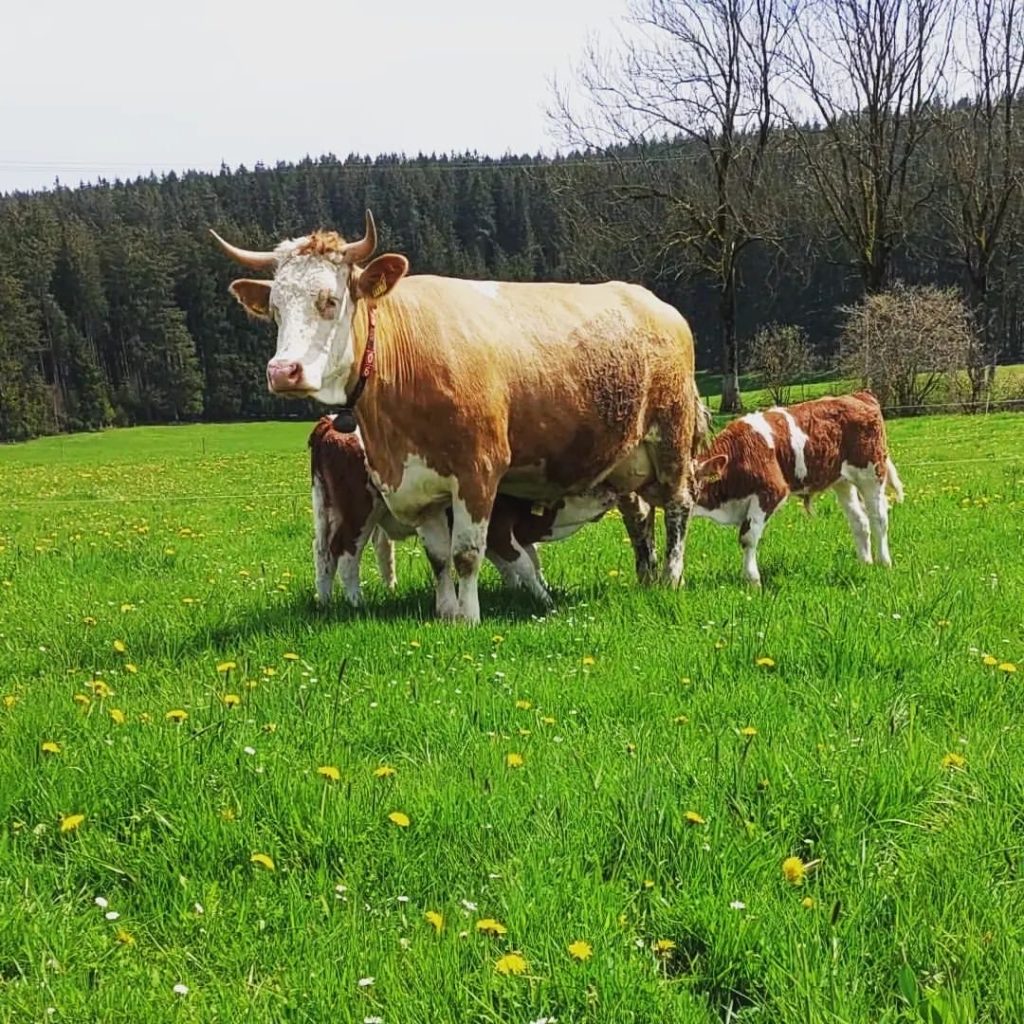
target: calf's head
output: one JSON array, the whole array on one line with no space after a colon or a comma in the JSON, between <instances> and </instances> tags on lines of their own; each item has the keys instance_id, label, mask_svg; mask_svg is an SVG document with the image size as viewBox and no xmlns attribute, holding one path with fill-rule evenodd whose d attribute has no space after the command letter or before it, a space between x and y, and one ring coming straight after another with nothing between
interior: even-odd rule
<instances>
[{"instance_id":1,"label":"calf's head","mask_svg":"<svg viewBox=\"0 0 1024 1024\"><path fill-rule=\"evenodd\" d=\"M728 454L718 454L705 458L694 459L693 468L692 485L694 500L699 503L708 486L719 480L725 475L729 460Z\"/></svg>"},{"instance_id":2,"label":"calf's head","mask_svg":"<svg viewBox=\"0 0 1024 1024\"><path fill-rule=\"evenodd\" d=\"M245 279L234 280L228 290L251 315L277 324L277 349L267 366L267 382L270 393L286 397L313 398L329 405L347 402L347 386L356 369L352 327L358 302L375 303L393 289L409 268L405 256L382 254L362 269L357 265L370 259L376 247L376 231L372 214L367 210L364 238L346 243L337 233L320 231L281 243L271 252L261 252L239 249L211 231L221 248L233 259L251 269L274 272L273 280Z\"/></svg>"}]
</instances>

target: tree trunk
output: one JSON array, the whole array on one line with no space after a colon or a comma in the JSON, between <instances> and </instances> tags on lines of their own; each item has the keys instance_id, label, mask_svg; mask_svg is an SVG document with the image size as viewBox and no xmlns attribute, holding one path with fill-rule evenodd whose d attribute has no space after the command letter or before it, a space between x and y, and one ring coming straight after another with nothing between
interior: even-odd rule
<instances>
[{"instance_id":1,"label":"tree trunk","mask_svg":"<svg viewBox=\"0 0 1024 1024\"><path fill-rule=\"evenodd\" d=\"M721 395L719 411L723 413L737 413L742 411L742 402L739 385L739 348L736 330L736 291L735 272L733 272L722 286L720 297L721 335Z\"/></svg>"}]
</instances>

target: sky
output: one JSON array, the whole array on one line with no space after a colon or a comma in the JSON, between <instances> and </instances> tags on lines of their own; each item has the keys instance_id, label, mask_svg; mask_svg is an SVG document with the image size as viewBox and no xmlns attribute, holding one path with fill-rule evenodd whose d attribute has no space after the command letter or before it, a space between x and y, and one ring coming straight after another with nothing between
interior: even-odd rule
<instances>
[{"instance_id":1,"label":"sky","mask_svg":"<svg viewBox=\"0 0 1024 1024\"><path fill-rule=\"evenodd\" d=\"M170 0L7 0L0 37L0 192L51 187L56 177L67 186L98 178L133 177L149 173L291 161L323 154L477 151L486 154L552 152L557 147L545 111L550 104L552 76L568 77L590 34L609 37L625 12L626 0L373 0Z\"/></svg>"}]
</instances>

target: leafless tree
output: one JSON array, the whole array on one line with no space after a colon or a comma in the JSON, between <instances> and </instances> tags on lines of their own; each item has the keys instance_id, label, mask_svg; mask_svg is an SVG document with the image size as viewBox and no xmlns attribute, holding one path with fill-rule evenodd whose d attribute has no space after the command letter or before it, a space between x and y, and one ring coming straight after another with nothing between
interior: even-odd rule
<instances>
[{"instance_id":1,"label":"leafless tree","mask_svg":"<svg viewBox=\"0 0 1024 1024\"><path fill-rule=\"evenodd\" d=\"M621 172L613 189L615 201L631 204L630 223L642 229L646 226L661 241L662 253L678 272L704 275L718 291L721 326L722 410L737 411L740 407L736 306L739 269L743 253L753 242L770 238L775 229L769 170L775 149L778 114L775 101L779 77L781 45L792 24L793 10L782 0L631 0L628 19L617 47L608 53L592 45L578 70L579 103L571 92L557 89L553 118L565 141L576 146L602 150L621 162ZM669 154L665 139L681 138L690 144Z\"/></svg>"},{"instance_id":2,"label":"leafless tree","mask_svg":"<svg viewBox=\"0 0 1024 1024\"><path fill-rule=\"evenodd\" d=\"M869 294L886 288L893 255L916 208L930 198L929 188L915 172L912 163L933 124L954 25L954 0L809 0L802 10L795 31L789 34L787 52L791 86L785 106L812 180L826 202L832 220Z\"/></svg>"},{"instance_id":3,"label":"leafless tree","mask_svg":"<svg viewBox=\"0 0 1024 1024\"><path fill-rule=\"evenodd\" d=\"M1007 231L1020 209L1024 192L1024 133L1020 116L1021 88L1024 77L1024 0L968 0L964 28L962 71L970 86L966 104L959 103L944 111L941 151L945 157L940 173L944 190L939 208L954 241L956 254L965 267L968 295L978 330L978 344L967 366L972 401L976 401L990 388L999 348L989 298L990 277L998 253L1005 244Z\"/></svg>"},{"instance_id":4,"label":"leafless tree","mask_svg":"<svg viewBox=\"0 0 1024 1024\"><path fill-rule=\"evenodd\" d=\"M793 386L802 381L814 367L815 355L806 332L796 325L770 324L758 331L751 341L749 361L750 368L758 377L762 385L769 393L775 405L788 405Z\"/></svg>"}]
</instances>

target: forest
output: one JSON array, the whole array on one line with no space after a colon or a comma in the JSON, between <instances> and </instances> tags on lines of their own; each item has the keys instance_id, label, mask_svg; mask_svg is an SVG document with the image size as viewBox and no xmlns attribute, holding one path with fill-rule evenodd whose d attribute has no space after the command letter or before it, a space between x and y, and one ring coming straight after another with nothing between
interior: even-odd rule
<instances>
[{"instance_id":1,"label":"forest","mask_svg":"<svg viewBox=\"0 0 1024 1024\"><path fill-rule=\"evenodd\" d=\"M315 416L313 407L282 403L266 393L264 369L275 342L268 326L248 320L226 291L236 272L212 242L208 228L245 247L263 248L321 226L358 233L367 207L377 218L381 249L408 255L412 272L519 281L624 279L642 283L684 312L695 332L698 368L722 373L723 408L740 408L739 380L754 333L768 324L796 325L806 331L822 367L836 363L841 325L852 303L900 283L956 286L972 312L986 365L1024 360L1024 280L1019 263L1024 156L1020 80L1024 49L1007 36L1005 61L971 80L955 103L926 88L935 36L875 63L848 96L834 97L807 72L802 94L816 100L805 120L781 115L771 60L732 43L785 29L763 19L782 16L782 2L741 5L757 32L737 20L736 0L691 0L701 33L733 60L749 102L730 97L718 62L701 85L690 69L685 91L671 92L662 66L645 50L624 56L621 74L597 62L581 81L600 99L584 122L567 99L557 114L564 142L563 156L515 155L323 156L290 163L110 181L0 196L0 441L106 426ZM697 21L686 21L687 3L671 5L674 20L657 23L663 0L640 0L666 43L685 53ZM885 37L905 2L878 4L878 33ZM972 0L982 14L1020 0ZM853 64L870 27L848 43ZM830 0L834 13L862 5ZM649 100L652 116L634 116Z\"/></svg>"}]
</instances>

